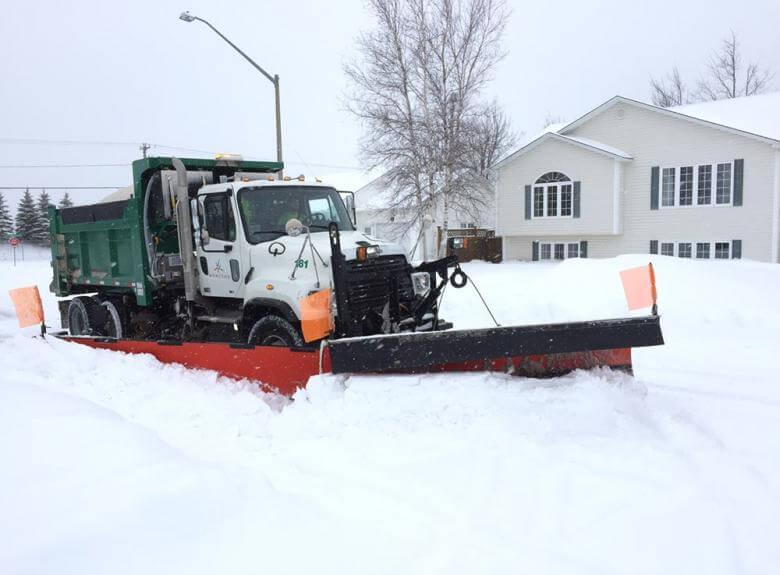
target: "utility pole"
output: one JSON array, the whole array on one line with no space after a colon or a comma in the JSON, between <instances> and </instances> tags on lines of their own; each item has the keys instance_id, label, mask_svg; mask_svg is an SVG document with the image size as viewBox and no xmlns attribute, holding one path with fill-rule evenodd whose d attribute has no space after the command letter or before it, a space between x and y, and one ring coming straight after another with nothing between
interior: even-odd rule
<instances>
[{"instance_id":1,"label":"utility pole","mask_svg":"<svg viewBox=\"0 0 780 575\"><path fill-rule=\"evenodd\" d=\"M274 85L275 105L276 140L277 162L283 163L282 148L282 139L280 98L279 75L271 75L267 72L211 24L206 20L191 14L185 11L179 16L180 20L187 22L199 21L206 25L242 56L269 81ZM279 176L283 173L280 169Z\"/></svg>"},{"instance_id":2,"label":"utility pole","mask_svg":"<svg viewBox=\"0 0 780 575\"><path fill-rule=\"evenodd\" d=\"M146 143L141 143L140 147L139 147L142 153L142 156L144 159L147 158L147 151L151 148L150 144Z\"/></svg>"}]
</instances>

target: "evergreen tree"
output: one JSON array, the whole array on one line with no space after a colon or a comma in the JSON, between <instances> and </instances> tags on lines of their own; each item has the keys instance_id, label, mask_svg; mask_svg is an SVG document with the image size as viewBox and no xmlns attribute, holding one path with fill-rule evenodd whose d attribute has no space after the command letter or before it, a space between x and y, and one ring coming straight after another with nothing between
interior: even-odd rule
<instances>
[{"instance_id":1,"label":"evergreen tree","mask_svg":"<svg viewBox=\"0 0 780 575\"><path fill-rule=\"evenodd\" d=\"M69 196L69 193L66 191L58 206L60 209L73 207L73 203Z\"/></svg>"},{"instance_id":2,"label":"evergreen tree","mask_svg":"<svg viewBox=\"0 0 780 575\"><path fill-rule=\"evenodd\" d=\"M13 220L11 216L10 211L2 192L0 192L0 240L4 241L13 235L14 229Z\"/></svg>"},{"instance_id":3,"label":"evergreen tree","mask_svg":"<svg viewBox=\"0 0 780 575\"><path fill-rule=\"evenodd\" d=\"M44 188L41 192L37 200L36 206L37 208L37 219L33 242L42 245L49 245L49 226L48 207L51 202L49 195Z\"/></svg>"},{"instance_id":4,"label":"evergreen tree","mask_svg":"<svg viewBox=\"0 0 780 575\"><path fill-rule=\"evenodd\" d=\"M15 227L17 235L24 241L34 241L36 232L39 228L39 213L34 199L28 188L19 203L17 210Z\"/></svg>"}]
</instances>

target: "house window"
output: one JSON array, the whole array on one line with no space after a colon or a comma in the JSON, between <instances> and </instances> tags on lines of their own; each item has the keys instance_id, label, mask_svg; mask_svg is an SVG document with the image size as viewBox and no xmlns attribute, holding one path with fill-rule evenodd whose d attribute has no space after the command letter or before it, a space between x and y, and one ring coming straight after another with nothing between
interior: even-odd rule
<instances>
[{"instance_id":1,"label":"house window","mask_svg":"<svg viewBox=\"0 0 780 575\"><path fill-rule=\"evenodd\" d=\"M662 172L662 206L675 206L675 175L676 171L675 168L664 168Z\"/></svg>"},{"instance_id":2,"label":"house window","mask_svg":"<svg viewBox=\"0 0 780 575\"><path fill-rule=\"evenodd\" d=\"M730 255L730 242L715 242L714 255L715 259L729 259Z\"/></svg>"},{"instance_id":3,"label":"house window","mask_svg":"<svg viewBox=\"0 0 780 575\"><path fill-rule=\"evenodd\" d=\"M372 235L372 230L371 226L367 226L365 227L364 228L364 233L367 235Z\"/></svg>"},{"instance_id":4,"label":"house window","mask_svg":"<svg viewBox=\"0 0 780 575\"><path fill-rule=\"evenodd\" d=\"M676 255L681 258L693 258L695 249L695 259L710 259L712 256L715 259L730 259L733 257L731 241L724 241L710 242L706 241L704 242L659 242L660 254L667 256L674 256L676 251Z\"/></svg>"},{"instance_id":5,"label":"house window","mask_svg":"<svg viewBox=\"0 0 780 575\"><path fill-rule=\"evenodd\" d=\"M573 217L573 183L566 175L560 172L549 172L538 178L533 189L533 218L550 217Z\"/></svg>"},{"instance_id":6,"label":"house window","mask_svg":"<svg viewBox=\"0 0 780 575\"><path fill-rule=\"evenodd\" d=\"M707 205L711 204L712 182L712 165L700 165L698 168L698 190L697 203L700 205Z\"/></svg>"},{"instance_id":7,"label":"house window","mask_svg":"<svg viewBox=\"0 0 780 575\"><path fill-rule=\"evenodd\" d=\"M663 168L661 179L661 207L668 207L700 206L713 204L713 176L715 180L714 185L715 205L730 205L732 201L733 177L733 162L724 163L705 164L694 166L687 166Z\"/></svg>"},{"instance_id":8,"label":"house window","mask_svg":"<svg viewBox=\"0 0 780 575\"><path fill-rule=\"evenodd\" d=\"M580 247L580 242L559 243L553 242L539 242L539 260L561 260L579 257Z\"/></svg>"},{"instance_id":9,"label":"house window","mask_svg":"<svg viewBox=\"0 0 780 575\"><path fill-rule=\"evenodd\" d=\"M716 204L729 204L731 201L731 187L732 167L731 163L723 163L717 165L717 176L716 199Z\"/></svg>"},{"instance_id":10,"label":"house window","mask_svg":"<svg viewBox=\"0 0 780 575\"><path fill-rule=\"evenodd\" d=\"M572 216L572 184L563 184L561 187L561 216Z\"/></svg>"},{"instance_id":11,"label":"house window","mask_svg":"<svg viewBox=\"0 0 780 575\"><path fill-rule=\"evenodd\" d=\"M693 190L694 170L692 166L685 166L680 168L679 202L679 205L692 205L693 201Z\"/></svg>"},{"instance_id":12,"label":"house window","mask_svg":"<svg viewBox=\"0 0 780 575\"><path fill-rule=\"evenodd\" d=\"M558 186L549 186L547 189L547 206L546 215L549 217L554 217L558 215Z\"/></svg>"},{"instance_id":13,"label":"house window","mask_svg":"<svg viewBox=\"0 0 780 575\"><path fill-rule=\"evenodd\" d=\"M544 217L544 187L534 187L534 217Z\"/></svg>"}]
</instances>

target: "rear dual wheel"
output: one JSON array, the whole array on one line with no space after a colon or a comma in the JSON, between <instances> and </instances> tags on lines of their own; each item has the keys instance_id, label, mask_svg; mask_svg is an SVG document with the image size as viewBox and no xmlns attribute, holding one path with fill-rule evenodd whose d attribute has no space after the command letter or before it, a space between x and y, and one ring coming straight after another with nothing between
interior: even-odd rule
<instances>
[{"instance_id":1,"label":"rear dual wheel","mask_svg":"<svg viewBox=\"0 0 780 575\"><path fill-rule=\"evenodd\" d=\"M71 336L100 336L116 338L122 338L124 334L121 304L110 300L100 301L97 297L79 296L72 299L68 308L68 325Z\"/></svg>"}]
</instances>

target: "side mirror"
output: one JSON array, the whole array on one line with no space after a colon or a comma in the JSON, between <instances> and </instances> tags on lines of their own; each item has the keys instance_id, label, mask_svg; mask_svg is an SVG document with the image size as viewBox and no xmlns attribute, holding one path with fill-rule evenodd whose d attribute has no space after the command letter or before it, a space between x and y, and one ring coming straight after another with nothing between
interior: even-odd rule
<instances>
[{"instance_id":1,"label":"side mirror","mask_svg":"<svg viewBox=\"0 0 780 575\"><path fill-rule=\"evenodd\" d=\"M210 241L210 237L207 229L203 228L200 232L201 245L204 246L204 245L208 245Z\"/></svg>"}]
</instances>

